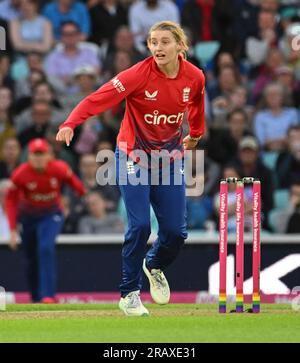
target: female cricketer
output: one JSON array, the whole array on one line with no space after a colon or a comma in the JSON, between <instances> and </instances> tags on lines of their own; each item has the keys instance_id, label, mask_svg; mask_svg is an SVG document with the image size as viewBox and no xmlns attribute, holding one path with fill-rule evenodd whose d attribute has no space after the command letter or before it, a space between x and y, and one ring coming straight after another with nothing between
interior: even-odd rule
<instances>
[{"instance_id":1,"label":"female cricketer","mask_svg":"<svg viewBox=\"0 0 300 363\"><path fill-rule=\"evenodd\" d=\"M149 313L140 300L141 276L143 269L149 280L151 296L156 303L165 304L170 301L170 289L163 271L176 257L187 236L186 225L185 185L182 177L181 185L172 182L168 185L154 185L150 182L146 185L121 184L118 167L123 153L130 154L134 150L142 150L151 155L153 150L158 151L167 150L168 152L177 151L183 156L183 149L194 148L204 132L204 76L201 70L185 60L185 53L188 49L185 34L178 24L166 20L155 25L150 29L147 43L152 55L116 76L78 104L61 126L56 139L69 145L74 133L74 128L93 115L101 113L126 98L126 109L117 140L116 156L117 172L117 179L128 215L128 225L122 251L122 281L120 286L121 296L119 307L126 315L133 316L149 315ZM157 218L159 226L158 237L146 255L146 246L150 233L150 204L152 206ZM185 111L187 112L189 127L189 135L182 140L182 122ZM134 173L138 159L131 159L127 164L127 174ZM175 163L171 163L171 173L175 173ZM147 168L150 175L152 168Z\"/></svg>"},{"instance_id":2,"label":"female cricketer","mask_svg":"<svg viewBox=\"0 0 300 363\"><path fill-rule=\"evenodd\" d=\"M78 194L83 195L85 191L83 184L73 173L68 165L64 161L52 159L49 146L45 139L33 139L28 146L29 155L28 162L22 164L16 168L11 177L12 184L6 194L5 206L11 231L10 246L13 250L17 248L17 222L21 223L21 239L27 262L27 276L32 299L33 302L54 303L55 299L56 272L55 265L55 239L60 232L63 224L62 206L60 199L61 184L66 183L74 189Z\"/></svg>"}]
</instances>

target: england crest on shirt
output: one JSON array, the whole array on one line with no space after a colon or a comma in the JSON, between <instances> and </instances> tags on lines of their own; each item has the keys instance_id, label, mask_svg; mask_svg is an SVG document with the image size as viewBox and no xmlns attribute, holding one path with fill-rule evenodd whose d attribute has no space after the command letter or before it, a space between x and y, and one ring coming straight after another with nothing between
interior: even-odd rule
<instances>
[{"instance_id":1,"label":"england crest on shirt","mask_svg":"<svg viewBox=\"0 0 300 363\"><path fill-rule=\"evenodd\" d=\"M53 177L53 178L50 179L50 184L52 188L57 188L58 184L58 180L57 179Z\"/></svg>"},{"instance_id":2,"label":"england crest on shirt","mask_svg":"<svg viewBox=\"0 0 300 363\"><path fill-rule=\"evenodd\" d=\"M26 184L26 187L27 189L32 191L36 189L37 187L37 183L35 182L30 182Z\"/></svg>"},{"instance_id":3,"label":"england crest on shirt","mask_svg":"<svg viewBox=\"0 0 300 363\"><path fill-rule=\"evenodd\" d=\"M183 102L188 102L189 100L190 93L191 89L189 87L185 87L183 90Z\"/></svg>"}]
</instances>

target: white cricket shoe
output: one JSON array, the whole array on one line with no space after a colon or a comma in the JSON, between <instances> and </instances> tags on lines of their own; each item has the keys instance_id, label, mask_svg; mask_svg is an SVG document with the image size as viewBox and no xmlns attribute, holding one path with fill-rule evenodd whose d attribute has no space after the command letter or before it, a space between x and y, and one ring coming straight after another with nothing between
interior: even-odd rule
<instances>
[{"instance_id":1,"label":"white cricket shoe","mask_svg":"<svg viewBox=\"0 0 300 363\"><path fill-rule=\"evenodd\" d=\"M163 305L168 303L170 299L170 290L168 282L163 272L159 269L153 269L152 268L151 273L146 266L146 261L144 258L143 264L143 268L144 272L148 278L149 279L150 287L150 292L153 300L158 304Z\"/></svg>"},{"instance_id":2,"label":"white cricket shoe","mask_svg":"<svg viewBox=\"0 0 300 363\"><path fill-rule=\"evenodd\" d=\"M145 308L140 299L140 293L138 290L136 291L131 292L123 298L120 299L119 304L119 308L128 316L147 316L149 315L149 311Z\"/></svg>"}]
</instances>

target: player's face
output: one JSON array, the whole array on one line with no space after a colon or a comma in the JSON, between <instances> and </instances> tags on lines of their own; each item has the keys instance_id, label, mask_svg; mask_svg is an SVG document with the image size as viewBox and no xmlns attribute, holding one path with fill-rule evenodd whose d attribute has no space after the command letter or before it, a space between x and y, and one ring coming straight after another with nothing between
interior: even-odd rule
<instances>
[{"instance_id":1,"label":"player's face","mask_svg":"<svg viewBox=\"0 0 300 363\"><path fill-rule=\"evenodd\" d=\"M148 46L158 66L165 66L169 64L177 62L179 51L180 53L181 48L180 44L177 43L173 35L170 31L164 30L157 30L152 32L148 41Z\"/></svg>"},{"instance_id":2,"label":"player's face","mask_svg":"<svg viewBox=\"0 0 300 363\"><path fill-rule=\"evenodd\" d=\"M39 170L45 170L50 159L50 157L49 153L35 152L37 153L29 153L29 159L28 157L29 162L34 169Z\"/></svg>"}]
</instances>

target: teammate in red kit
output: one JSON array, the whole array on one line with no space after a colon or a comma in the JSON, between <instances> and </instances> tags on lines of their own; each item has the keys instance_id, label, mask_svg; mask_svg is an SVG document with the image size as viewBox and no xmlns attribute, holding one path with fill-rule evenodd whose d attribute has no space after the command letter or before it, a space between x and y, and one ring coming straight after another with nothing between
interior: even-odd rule
<instances>
[{"instance_id":1,"label":"teammate in red kit","mask_svg":"<svg viewBox=\"0 0 300 363\"><path fill-rule=\"evenodd\" d=\"M142 150L151 156L153 150L173 152L177 150L181 156L184 149L194 148L204 132L204 89L205 81L203 72L185 59L185 53L188 49L185 34L178 24L167 21L155 24L149 31L148 44L152 56L122 72L79 103L60 127L57 137L57 141L65 141L69 146L74 134L74 128L93 115L101 113L126 98L126 109L117 140L116 158L117 166L117 179L126 208L128 217L128 225L122 252L122 281L120 286L121 296L119 307L128 315L148 315L149 313L140 300L141 276L143 269L149 280L152 298L159 304L167 304L170 298L169 286L163 271L176 257L187 236L186 227L186 210L184 176L180 185L171 182L169 186L161 184L162 165L158 168L160 179L160 185L152 185L150 178L154 169L148 168L149 180L147 185L136 185L120 183L119 166L124 153L131 156L127 162L127 176L130 180L130 174L137 172L138 159L131 151ZM158 237L146 255L146 246L150 233L150 205L152 205L159 224ZM185 111L188 115L189 135L182 140L182 122ZM171 165L171 176L178 172L174 161Z\"/></svg>"},{"instance_id":2,"label":"teammate in red kit","mask_svg":"<svg viewBox=\"0 0 300 363\"><path fill-rule=\"evenodd\" d=\"M85 192L83 184L73 173L67 164L60 160L53 160L50 151L49 145L45 139L34 139L28 144L29 160L16 168L11 177L12 184L7 193L5 204L11 232L10 245L12 249L17 249L17 222L21 223L21 238L27 261L27 275L31 294L33 302L55 303L56 270L55 265L55 237L60 233L63 223L62 206L60 198L60 191L63 183L66 183L82 196Z\"/></svg>"}]
</instances>

